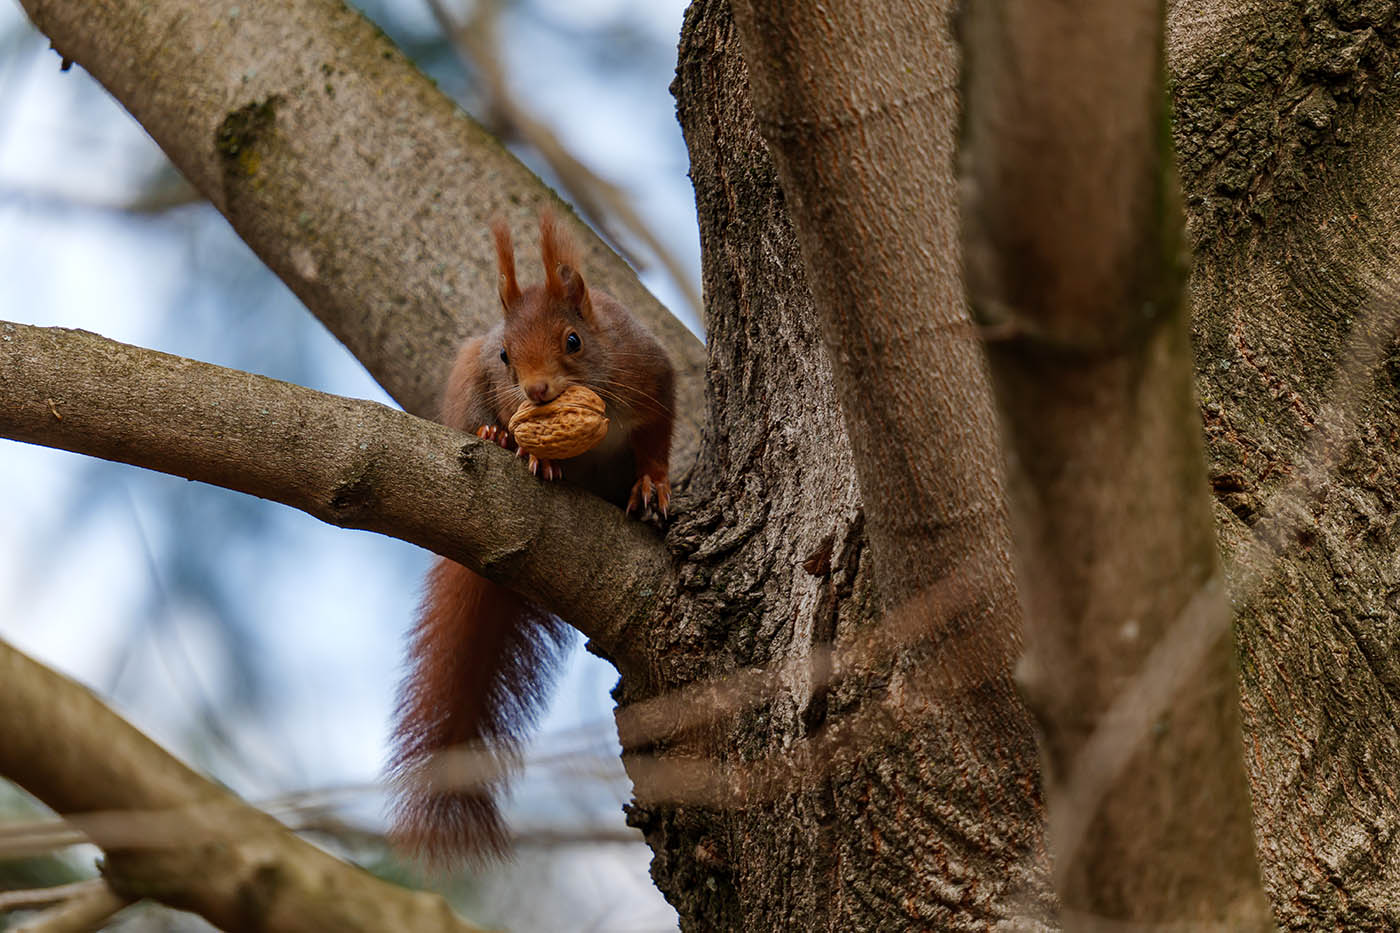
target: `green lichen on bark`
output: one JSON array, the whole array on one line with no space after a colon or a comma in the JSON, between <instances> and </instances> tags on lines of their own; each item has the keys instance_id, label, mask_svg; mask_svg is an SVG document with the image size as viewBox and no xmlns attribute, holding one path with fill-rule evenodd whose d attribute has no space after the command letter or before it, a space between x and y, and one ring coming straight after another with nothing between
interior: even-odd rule
<instances>
[{"instance_id":1,"label":"green lichen on bark","mask_svg":"<svg viewBox=\"0 0 1400 933\"><path fill-rule=\"evenodd\" d=\"M1176 140L1187 203L1196 219L1191 231L1198 250L1220 235L1228 238L1258 227L1287 221L1303 201L1314 173L1351 144L1357 127L1365 124L1364 109L1382 88L1396 80L1400 27L1395 0L1308 0L1290 13L1283 11L1267 19L1267 27L1226 46L1193 73L1177 75L1171 90L1176 116Z\"/></svg>"}]
</instances>

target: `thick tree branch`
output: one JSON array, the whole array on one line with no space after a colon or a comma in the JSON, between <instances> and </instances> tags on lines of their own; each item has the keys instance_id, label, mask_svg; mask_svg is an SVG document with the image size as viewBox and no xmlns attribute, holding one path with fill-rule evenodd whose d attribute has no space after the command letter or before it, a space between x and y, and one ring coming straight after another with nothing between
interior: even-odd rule
<instances>
[{"instance_id":1,"label":"thick tree branch","mask_svg":"<svg viewBox=\"0 0 1400 933\"><path fill-rule=\"evenodd\" d=\"M1011 499L1027 618L1023 684L1041 721L1056 877L1067 929L1099 929L1103 923L1211 925L1250 931L1273 927L1256 865L1232 645L1213 621L1228 616L1217 556L1187 327L1182 239L1164 90L1162 5L1156 0L1096 0L1071 5L975 0L962 19L966 63L963 165L968 283L977 317L1003 334L988 347L1011 467Z\"/></svg>"},{"instance_id":2,"label":"thick tree branch","mask_svg":"<svg viewBox=\"0 0 1400 933\"><path fill-rule=\"evenodd\" d=\"M382 32L338 0L294 0L289 3L225 5L170 0L92 4L77 0L23 0L24 9L61 54L81 64L131 112L191 182L225 214L241 236L409 412L432 418L453 352L464 335L483 330L497 317L496 276L486 225L495 214L507 217L519 236L534 238L535 215L543 204L562 207L543 184L422 76ZM645 289L621 260L565 208L560 211L581 246L583 273L645 320L674 358L678 371L678 410L694 424L703 420L704 349ZM698 432L680 432L676 460L689 463Z\"/></svg>"},{"instance_id":3,"label":"thick tree branch","mask_svg":"<svg viewBox=\"0 0 1400 933\"><path fill-rule=\"evenodd\" d=\"M353 931L414 930L466 931L476 929L455 916L440 897L387 884L301 840L274 820L190 770L100 702L90 691L0 642L0 709L5 725L5 741L0 743L0 771L80 827L106 852L105 876L118 897L147 897L199 914L224 930L255 929L291 933L331 930ZM103 820L83 820L90 813L103 813Z\"/></svg>"},{"instance_id":4,"label":"thick tree branch","mask_svg":"<svg viewBox=\"0 0 1400 933\"><path fill-rule=\"evenodd\" d=\"M1018 610L1004 547L1008 537L1001 497L995 418L980 351L968 325L959 264L957 200L952 159L957 117L956 56L944 23L948 5L940 0L911 0L896 4L815 6L768 0L740 0L732 5L752 83L755 112L775 160L803 251L854 453L880 578L892 600L902 599L941 579L949 566L971 552L987 554L991 610L986 635L1009 660L1015 655Z\"/></svg>"},{"instance_id":5,"label":"thick tree branch","mask_svg":"<svg viewBox=\"0 0 1400 933\"><path fill-rule=\"evenodd\" d=\"M87 332L0 323L0 436L75 451L195 479L292 505L334 525L381 532L426 547L521 591L580 628L624 670L649 670L647 627L662 614L672 587L670 558L655 532L599 499L565 485L548 485L531 476L513 457L491 444L370 402L326 395L295 385L117 343Z\"/></svg>"},{"instance_id":6,"label":"thick tree branch","mask_svg":"<svg viewBox=\"0 0 1400 933\"><path fill-rule=\"evenodd\" d=\"M1161 0L1044 4L1016 0L995 7L973 4L961 21L969 74L964 149L976 183L964 187L965 249L969 282L975 283L980 321L1018 332L1030 330L1046 341L1084 350L1135 341L1164 315L1175 314L1186 267L1181 260L1182 224L1172 163L1164 76Z\"/></svg>"}]
</instances>

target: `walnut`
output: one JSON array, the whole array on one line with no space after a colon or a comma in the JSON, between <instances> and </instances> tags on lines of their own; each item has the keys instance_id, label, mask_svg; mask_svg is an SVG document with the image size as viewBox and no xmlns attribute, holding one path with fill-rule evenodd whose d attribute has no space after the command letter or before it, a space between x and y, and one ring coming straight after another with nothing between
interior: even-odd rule
<instances>
[{"instance_id":1,"label":"walnut","mask_svg":"<svg viewBox=\"0 0 1400 933\"><path fill-rule=\"evenodd\" d=\"M551 401L539 405L526 401L510 419L509 428L518 447L527 453L543 459L556 460L567 459L584 453L602 441L609 427L609 420L604 414L606 405L598 395L584 386L573 385Z\"/></svg>"}]
</instances>

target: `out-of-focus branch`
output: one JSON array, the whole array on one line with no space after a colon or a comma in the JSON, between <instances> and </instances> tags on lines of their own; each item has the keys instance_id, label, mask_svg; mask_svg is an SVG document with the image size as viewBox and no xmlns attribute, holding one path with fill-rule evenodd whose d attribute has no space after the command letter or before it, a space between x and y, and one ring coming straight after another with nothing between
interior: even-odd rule
<instances>
[{"instance_id":1,"label":"out-of-focus branch","mask_svg":"<svg viewBox=\"0 0 1400 933\"><path fill-rule=\"evenodd\" d=\"M495 50L501 46L498 32L499 0L480 0L474 4L473 13L466 21L458 23L443 0L428 0L435 17L461 59L479 75L489 114L488 123L497 136L520 140L539 152L581 211L616 243L635 267L642 268L636 256L626 251L611 222L614 218L654 256L686 298L697 321L703 312L700 294L676 254L667 247L637 212L632 197L621 187L602 177L577 158L547 124L535 117L513 94L501 61Z\"/></svg>"},{"instance_id":2,"label":"out-of-focus branch","mask_svg":"<svg viewBox=\"0 0 1400 933\"><path fill-rule=\"evenodd\" d=\"M1260 881L1244 765L1234 651L1221 620L1230 618L1219 568L1199 416L1193 393L1183 239L1164 85L1163 5L1155 0L1090 0L1072 5L974 0L962 8L963 80L962 194L967 283L976 318L998 332L987 351L999 401L1026 624L1021 683L1040 722L1056 882L1067 930L1097 930L1107 923L1272 930L1273 918Z\"/></svg>"},{"instance_id":3,"label":"out-of-focus branch","mask_svg":"<svg viewBox=\"0 0 1400 933\"><path fill-rule=\"evenodd\" d=\"M82 833L64 822L47 819L31 819L11 822L0 822L0 859L18 859L54 853L70 846L81 844L88 841ZM4 897L0 895L0 910L6 909Z\"/></svg>"},{"instance_id":4,"label":"out-of-focus branch","mask_svg":"<svg viewBox=\"0 0 1400 933\"><path fill-rule=\"evenodd\" d=\"M476 929L455 916L441 898L387 884L301 840L272 819L190 770L104 705L89 691L0 641L0 717L5 723L5 741L0 744L0 771L60 814L160 812L164 822L135 847L130 840L142 829L139 813L124 821L74 821L106 854L104 876L118 898L148 897L177 908L194 911L225 930L256 929L286 933L383 930L464 931Z\"/></svg>"},{"instance_id":5,"label":"out-of-focus branch","mask_svg":"<svg viewBox=\"0 0 1400 933\"><path fill-rule=\"evenodd\" d=\"M55 905L19 926L12 927L13 933L94 933L104 925L108 919L131 904L132 898L117 894L103 878L45 889L0 893L0 913L9 910Z\"/></svg>"},{"instance_id":6,"label":"out-of-focus branch","mask_svg":"<svg viewBox=\"0 0 1400 933\"><path fill-rule=\"evenodd\" d=\"M499 318L494 259L486 226L498 214L519 233L533 228L539 208L552 205L581 246L581 265L590 282L618 298L651 327L678 365L677 412L698 423L704 419L704 347L640 285L631 269L547 190L544 185L429 82L382 32L339 0L307 0L235 6L167 0L120 0L95 5L79 0L22 0L23 8L60 54L81 64L132 113L200 193L209 198L244 239L407 410L431 418L455 350L466 333L483 331ZM682 436L674 458L681 467L691 460L699 439Z\"/></svg>"},{"instance_id":7,"label":"out-of-focus branch","mask_svg":"<svg viewBox=\"0 0 1400 933\"><path fill-rule=\"evenodd\" d=\"M74 210L127 215L156 215L182 207L203 202L204 198L183 179L167 167L166 171L135 194L127 198L97 199L56 190L0 187L0 204L32 206L64 211Z\"/></svg>"},{"instance_id":8,"label":"out-of-focus branch","mask_svg":"<svg viewBox=\"0 0 1400 933\"><path fill-rule=\"evenodd\" d=\"M625 671L646 672L662 661L648 657L647 625L663 616L671 584L669 555L654 531L579 489L537 481L515 458L491 444L374 403L331 396L291 384L114 342L89 333L0 322L0 436L75 451L199 480L292 505L332 524L380 532L429 548L523 592L580 628Z\"/></svg>"},{"instance_id":9,"label":"out-of-focus branch","mask_svg":"<svg viewBox=\"0 0 1400 933\"><path fill-rule=\"evenodd\" d=\"M106 883L98 879L89 880L43 888L0 891L0 913L8 911L37 909L64 902L97 887L106 887Z\"/></svg>"}]
</instances>

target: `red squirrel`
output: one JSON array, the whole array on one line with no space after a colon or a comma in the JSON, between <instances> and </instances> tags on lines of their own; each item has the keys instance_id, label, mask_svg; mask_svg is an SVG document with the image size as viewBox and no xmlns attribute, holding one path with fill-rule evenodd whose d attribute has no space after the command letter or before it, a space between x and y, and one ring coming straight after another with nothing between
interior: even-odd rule
<instances>
[{"instance_id":1,"label":"red squirrel","mask_svg":"<svg viewBox=\"0 0 1400 933\"><path fill-rule=\"evenodd\" d=\"M440 421L515 450L507 424L522 402L546 403L572 384L587 386L604 399L611 427L598 447L562 462L529 458L529 471L549 481L563 477L632 512L653 507L664 516L670 500L668 466L674 415L673 368L656 339L614 298L586 286L579 272L576 251L551 213L540 217L540 241L545 283L521 289L517 282L511 234L501 219L493 223L503 321L488 333L464 341L447 382ZM511 591L441 557L430 570L410 650L409 671L400 692L391 769L396 792L394 837L434 864L505 854L507 837L494 796L497 782L459 789L433 787L433 757L457 747L484 752L506 770L517 758L521 736L539 717L569 640L569 626Z\"/></svg>"}]
</instances>

